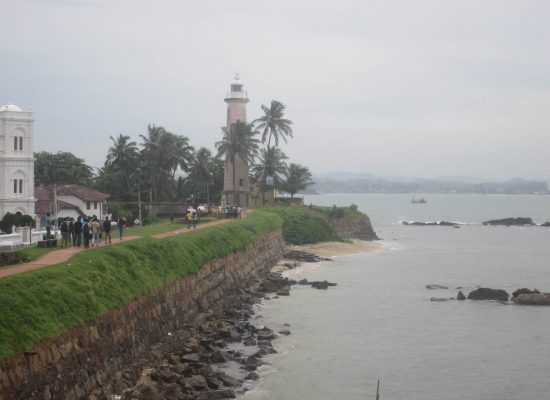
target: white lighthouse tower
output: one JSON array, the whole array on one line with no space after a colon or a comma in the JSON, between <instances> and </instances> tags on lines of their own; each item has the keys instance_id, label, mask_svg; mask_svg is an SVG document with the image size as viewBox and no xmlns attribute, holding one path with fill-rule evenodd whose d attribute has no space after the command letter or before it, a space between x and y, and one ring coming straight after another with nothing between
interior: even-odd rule
<instances>
[{"instance_id":1,"label":"white lighthouse tower","mask_svg":"<svg viewBox=\"0 0 550 400\"><path fill-rule=\"evenodd\" d=\"M15 105L10 104L0 107L0 219L8 212L29 215L34 218L35 210L34 185L33 129L34 120L32 111L23 111Z\"/></svg>"},{"instance_id":2,"label":"white lighthouse tower","mask_svg":"<svg viewBox=\"0 0 550 400\"><path fill-rule=\"evenodd\" d=\"M248 163L237 155L234 165L231 159L226 158L225 162L224 177L224 185L222 195L222 203L227 205L248 206L250 197L249 186ZM230 86L230 91L224 101L228 104L227 111L226 134L231 134L231 125L239 121L246 123L247 118L246 105L249 101L247 94L243 89L243 85L237 73ZM233 186L233 168L235 171L235 189ZM235 191L235 198L232 197Z\"/></svg>"}]
</instances>

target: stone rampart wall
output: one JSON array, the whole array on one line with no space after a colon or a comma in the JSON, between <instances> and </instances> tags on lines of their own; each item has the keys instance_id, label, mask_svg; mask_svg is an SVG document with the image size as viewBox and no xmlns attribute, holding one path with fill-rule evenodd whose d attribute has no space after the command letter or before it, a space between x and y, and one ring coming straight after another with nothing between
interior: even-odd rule
<instances>
[{"instance_id":1,"label":"stone rampart wall","mask_svg":"<svg viewBox=\"0 0 550 400\"><path fill-rule=\"evenodd\" d=\"M41 400L60 399L73 400L86 398L91 390L107 381L108 377L120 370L127 364L144 355L150 346L163 340L168 334L183 329L187 324L200 322L207 312L217 312L238 296L240 291L268 272L283 252L283 240L281 231L276 231L255 241L244 250L214 260L205 264L197 274L180 279L119 309L114 310L95 321L90 322L40 344L31 351L8 360L0 366L0 400L25 399L36 399Z\"/></svg>"},{"instance_id":2,"label":"stone rampart wall","mask_svg":"<svg viewBox=\"0 0 550 400\"><path fill-rule=\"evenodd\" d=\"M365 216L360 218L351 218L347 217L341 218L333 218L329 219L329 223L338 233L343 239L355 239L368 240L370 241L379 239L376 234L369 218Z\"/></svg>"}]
</instances>

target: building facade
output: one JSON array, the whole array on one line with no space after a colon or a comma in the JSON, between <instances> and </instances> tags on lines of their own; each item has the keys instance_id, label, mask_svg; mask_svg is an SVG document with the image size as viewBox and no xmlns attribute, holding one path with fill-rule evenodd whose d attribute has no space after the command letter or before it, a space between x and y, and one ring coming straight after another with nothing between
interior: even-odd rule
<instances>
[{"instance_id":1,"label":"building facade","mask_svg":"<svg viewBox=\"0 0 550 400\"><path fill-rule=\"evenodd\" d=\"M227 157L225 161L224 178L224 183L222 195L222 205L250 206L250 197L249 174L248 163L240 157L237 156L234 163ZM247 113L246 106L249 101L247 94L243 89L244 86L237 74L230 86L230 91L224 100L227 104L227 119L225 129L226 135L231 135L231 126L238 121L246 123L247 119ZM235 171L235 179L233 182L233 171Z\"/></svg>"},{"instance_id":2,"label":"building facade","mask_svg":"<svg viewBox=\"0 0 550 400\"><path fill-rule=\"evenodd\" d=\"M34 218L35 214L34 179L33 134L34 119L32 111L23 111L15 105L10 104L0 107L0 219L7 213L19 213L23 215L29 215Z\"/></svg>"}]
</instances>

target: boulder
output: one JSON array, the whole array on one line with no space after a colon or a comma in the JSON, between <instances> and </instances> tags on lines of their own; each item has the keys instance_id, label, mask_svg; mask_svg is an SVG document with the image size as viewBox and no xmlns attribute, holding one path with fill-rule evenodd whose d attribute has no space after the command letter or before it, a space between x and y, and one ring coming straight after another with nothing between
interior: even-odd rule
<instances>
[{"instance_id":1,"label":"boulder","mask_svg":"<svg viewBox=\"0 0 550 400\"><path fill-rule=\"evenodd\" d=\"M260 285L261 289L266 292L277 292L278 288L277 284L272 280L268 279L265 279Z\"/></svg>"},{"instance_id":2,"label":"boulder","mask_svg":"<svg viewBox=\"0 0 550 400\"><path fill-rule=\"evenodd\" d=\"M508 218L491 220L483 222L483 225L495 225L514 226L535 225L535 224L531 218L521 217L517 217L515 218Z\"/></svg>"},{"instance_id":3,"label":"boulder","mask_svg":"<svg viewBox=\"0 0 550 400\"><path fill-rule=\"evenodd\" d=\"M463 301L461 300L466 300L466 296L464 295L462 291L459 291L457 295L457 300Z\"/></svg>"},{"instance_id":4,"label":"boulder","mask_svg":"<svg viewBox=\"0 0 550 400\"><path fill-rule=\"evenodd\" d=\"M543 223L542 222L541 226L546 227L550 227L550 221L547 221Z\"/></svg>"},{"instance_id":5,"label":"boulder","mask_svg":"<svg viewBox=\"0 0 550 400\"><path fill-rule=\"evenodd\" d=\"M277 292L277 295L282 296L289 296L290 294L290 287L282 287L284 288L280 288Z\"/></svg>"},{"instance_id":6,"label":"boulder","mask_svg":"<svg viewBox=\"0 0 550 400\"><path fill-rule=\"evenodd\" d=\"M241 383L239 380L224 373L220 373L217 377L220 381L222 381L225 386L233 387L237 387L241 385Z\"/></svg>"},{"instance_id":7,"label":"boulder","mask_svg":"<svg viewBox=\"0 0 550 400\"><path fill-rule=\"evenodd\" d=\"M313 288L320 289L328 289L329 284L328 281L325 280L325 281L312 282L311 285Z\"/></svg>"},{"instance_id":8,"label":"boulder","mask_svg":"<svg viewBox=\"0 0 550 400\"><path fill-rule=\"evenodd\" d=\"M531 290L527 288L522 288L517 290L512 293L512 300L516 297L522 294L529 294L536 293L540 293L537 289Z\"/></svg>"},{"instance_id":9,"label":"boulder","mask_svg":"<svg viewBox=\"0 0 550 400\"><path fill-rule=\"evenodd\" d=\"M525 294L520 294L512 299L515 304L524 305L550 305L550 293L523 293Z\"/></svg>"},{"instance_id":10,"label":"boulder","mask_svg":"<svg viewBox=\"0 0 550 400\"><path fill-rule=\"evenodd\" d=\"M188 378L185 378L184 382L189 385L193 388L197 390L203 390L209 387L206 379L204 376L200 375L194 375Z\"/></svg>"},{"instance_id":11,"label":"boulder","mask_svg":"<svg viewBox=\"0 0 550 400\"><path fill-rule=\"evenodd\" d=\"M509 296L507 292L503 290L499 289L485 288L479 288L469 293L468 299L473 300L491 300L508 301Z\"/></svg>"},{"instance_id":12,"label":"boulder","mask_svg":"<svg viewBox=\"0 0 550 400\"><path fill-rule=\"evenodd\" d=\"M231 360L232 358L229 354L224 351L220 350L216 350L218 351L213 352L210 357L210 361L214 363L224 363Z\"/></svg>"}]
</instances>

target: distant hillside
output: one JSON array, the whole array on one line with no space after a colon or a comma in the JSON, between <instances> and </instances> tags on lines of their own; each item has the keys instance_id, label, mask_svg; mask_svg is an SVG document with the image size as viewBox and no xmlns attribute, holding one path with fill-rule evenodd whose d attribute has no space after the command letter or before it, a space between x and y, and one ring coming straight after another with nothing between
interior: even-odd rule
<instances>
[{"instance_id":1,"label":"distant hillside","mask_svg":"<svg viewBox=\"0 0 550 400\"><path fill-rule=\"evenodd\" d=\"M454 179L447 179L443 180L415 178L407 181L399 179L367 177L344 179L335 179L330 177L316 176L314 179L316 184L308 188L307 194L320 193L392 193L396 194L411 193L452 193L475 194L549 194L547 183L542 181L534 181L522 179L514 179L502 182L466 182Z\"/></svg>"}]
</instances>

